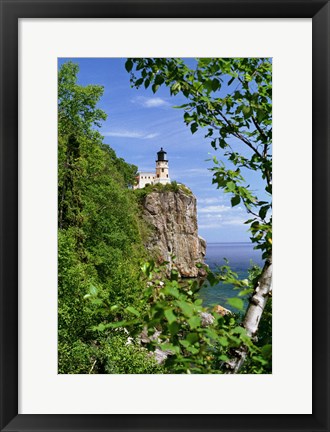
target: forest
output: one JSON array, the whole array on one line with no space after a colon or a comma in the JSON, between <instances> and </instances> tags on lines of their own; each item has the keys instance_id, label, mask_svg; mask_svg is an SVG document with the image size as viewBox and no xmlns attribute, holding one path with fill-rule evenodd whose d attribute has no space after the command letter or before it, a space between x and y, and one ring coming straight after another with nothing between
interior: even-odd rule
<instances>
[{"instance_id":1,"label":"forest","mask_svg":"<svg viewBox=\"0 0 330 432\"><path fill-rule=\"evenodd\" d=\"M174 268L168 276L165 270L166 263L159 263L145 247L150 228L142 216L141 201L148 190L133 190L138 168L117 156L111 145L105 144L99 128L108 115L98 107L105 88L94 82L85 86L78 84L79 66L72 62L63 63L58 72L58 374L272 374L272 201L272 62L268 58L196 59L196 69L191 69L181 58L131 58L126 60L127 85L136 88L151 88L154 94L161 87L167 87L171 95L182 94L187 103L175 108L182 111L182 127L188 127L193 134L202 129L211 147L219 153L219 158L213 158L212 186L231 197L231 206L242 205L246 212L246 228L250 234L251 243L262 253L263 267L252 266L247 279L242 279L226 264L216 273L205 267L206 279L211 287L216 283L231 284L238 293L231 301L237 313L222 314L219 310L205 306L199 296L200 282L191 278L183 283ZM260 198L244 177L246 171L252 171L262 180L264 187ZM224 96L218 96L224 81L231 90ZM176 191L179 187L175 182L166 189ZM243 299L248 299L248 307L244 307ZM242 153L240 146L248 150Z\"/></svg>"}]
</instances>

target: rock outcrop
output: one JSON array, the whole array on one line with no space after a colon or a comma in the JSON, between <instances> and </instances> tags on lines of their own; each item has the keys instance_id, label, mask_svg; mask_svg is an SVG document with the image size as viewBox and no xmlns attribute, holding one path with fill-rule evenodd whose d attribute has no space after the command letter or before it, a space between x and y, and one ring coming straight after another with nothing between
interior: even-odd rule
<instances>
[{"instance_id":1,"label":"rock outcrop","mask_svg":"<svg viewBox=\"0 0 330 432\"><path fill-rule=\"evenodd\" d=\"M205 269L196 267L196 264L204 264L204 258L206 250L206 241L198 236L197 215L197 209L196 198L189 189L183 187L179 187L176 191L163 190L159 191L152 191L145 196L143 203L143 210L145 219L152 226L152 233L149 238L146 245L147 248L159 262L165 261L169 262L167 269L176 268L182 277L190 277L205 276Z\"/></svg>"}]
</instances>

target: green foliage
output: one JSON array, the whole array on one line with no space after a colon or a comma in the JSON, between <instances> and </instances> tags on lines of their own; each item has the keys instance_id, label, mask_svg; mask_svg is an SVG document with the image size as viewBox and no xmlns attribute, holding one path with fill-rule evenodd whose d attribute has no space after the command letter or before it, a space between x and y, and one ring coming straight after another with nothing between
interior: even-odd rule
<instances>
[{"instance_id":1,"label":"green foliage","mask_svg":"<svg viewBox=\"0 0 330 432\"><path fill-rule=\"evenodd\" d=\"M198 298L199 283L195 280L190 280L184 285L179 283L177 279L177 273L173 271L170 279L162 281L159 277L161 270L152 262L146 262L142 267L144 286L141 304L148 306L138 310L131 308L122 311L121 317L127 316L124 320L105 318L103 325L94 329L105 333L124 328L135 341L141 340L139 347L155 353L160 350L168 355L162 369L167 373L227 373L227 363L232 355L232 351L238 348L243 342L248 350L249 370L253 369L260 373L264 372L269 360L262 357L262 352L268 352L264 346L257 346L247 335L245 330L239 323L239 319L233 315L223 316L214 311L207 310L203 307L202 300ZM214 285L225 276L209 273ZM249 281L237 281L237 285L248 287ZM243 303L240 297L236 301Z\"/></svg>"},{"instance_id":2,"label":"green foliage","mask_svg":"<svg viewBox=\"0 0 330 432\"><path fill-rule=\"evenodd\" d=\"M144 198L150 193L155 192L161 193L166 192L174 192L176 193L180 191L184 192L187 195L192 195L192 191L186 186L182 184L178 184L175 180L170 183L164 184L159 183L153 184L147 184L144 188L140 189L137 189L134 191L140 202L143 202Z\"/></svg>"},{"instance_id":3,"label":"green foliage","mask_svg":"<svg viewBox=\"0 0 330 432\"><path fill-rule=\"evenodd\" d=\"M262 317L259 327L258 333L258 337L254 343L256 347L256 352L252 356L248 356L246 361L241 371L240 372L244 374L256 373L259 374L263 373L264 374L272 374L272 300L271 296L267 303L264 311Z\"/></svg>"},{"instance_id":4,"label":"green foliage","mask_svg":"<svg viewBox=\"0 0 330 432\"><path fill-rule=\"evenodd\" d=\"M61 66L58 76L58 127L59 135L70 136L72 133L75 136L83 134L92 137L99 134L91 126L101 126L101 121L106 119L106 113L96 107L99 100L103 93L103 87L96 85L89 85L84 87L77 84L77 75L79 71L78 65L71 62L67 62Z\"/></svg>"},{"instance_id":5,"label":"green foliage","mask_svg":"<svg viewBox=\"0 0 330 432\"><path fill-rule=\"evenodd\" d=\"M97 357L97 368L102 368L101 356L103 335L96 339L92 328L101 324L105 317L117 318L116 308L134 308L139 299L142 286L137 275L141 258L147 257L142 241L142 235L146 229L140 216L138 203L134 194L128 187L133 184L137 168L118 158L113 150L103 143L100 134L93 128L104 116L96 106L103 90L98 86L78 86L77 81L78 67L70 62L63 65L59 73L59 125L58 148L58 205L59 209L58 222L58 319L59 341L59 372L64 373L87 373L93 359Z\"/></svg>"},{"instance_id":6,"label":"green foliage","mask_svg":"<svg viewBox=\"0 0 330 432\"><path fill-rule=\"evenodd\" d=\"M98 351L96 347L84 342L79 339L77 339L71 342L63 341L59 342L58 374L87 374L93 372L92 368L95 360L97 357Z\"/></svg>"},{"instance_id":7,"label":"green foliage","mask_svg":"<svg viewBox=\"0 0 330 432\"><path fill-rule=\"evenodd\" d=\"M136 345L129 340L127 335L117 332L110 337L98 338L94 341L84 342L79 339L69 344L65 342L60 344L59 351L60 354L59 359L58 372L68 374L98 374L102 373L119 374L149 374L166 373L163 367L158 364L152 356L150 356L147 350Z\"/></svg>"},{"instance_id":8,"label":"green foliage","mask_svg":"<svg viewBox=\"0 0 330 432\"><path fill-rule=\"evenodd\" d=\"M167 373L162 366L158 365L154 358L150 355L146 349L137 345L132 341L127 342L127 336L118 334L114 334L103 342L102 353L103 356L104 372L114 374L148 374Z\"/></svg>"}]
</instances>

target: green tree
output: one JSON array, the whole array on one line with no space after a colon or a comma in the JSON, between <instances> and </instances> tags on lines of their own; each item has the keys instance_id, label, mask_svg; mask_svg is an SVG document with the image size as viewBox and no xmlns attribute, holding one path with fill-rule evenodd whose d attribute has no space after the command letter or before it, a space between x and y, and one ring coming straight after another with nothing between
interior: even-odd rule
<instances>
[{"instance_id":1,"label":"green tree","mask_svg":"<svg viewBox=\"0 0 330 432\"><path fill-rule=\"evenodd\" d=\"M119 319L115 308L140 307L140 295L142 288L138 272L141 259L147 258L141 237L145 229L140 216L138 202L133 192L127 188L133 183L137 168L117 157L113 149L103 143L103 138L96 129L106 116L97 106L103 91L102 87L92 85L82 86L77 83L78 66L70 62L63 65L59 71L58 130L58 317L59 343L59 372L64 373L89 373L104 372L111 358L115 357L116 344L107 343L106 338L114 335L103 335L91 328L107 319ZM143 370L143 356L147 360L145 352L133 347L123 348L117 356L124 363L125 357L131 355L131 365L139 365L139 371Z\"/></svg>"},{"instance_id":2,"label":"green tree","mask_svg":"<svg viewBox=\"0 0 330 432\"><path fill-rule=\"evenodd\" d=\"M225 163L214 158L213 183L231 196L231 206L243 204L249 216L246 223L250 225L251 240L257 248L262 250L265 264L260 276L256 282L244 320L244 326L249 336L256 337L260 320L268 299L271 294L272 266L272 219L271 215L272 173L272 156L271 152L272 134L272 64L269 58L198 58L193 67L189 67L186 62L178 58L131 58L126 61L125 68L131 75L131 84L138 88L142 85L146 88L151 87L154 93L163 85L169 87L171 95L182 94L187 99L186 103L178 107L183 110L184 121L193 133L202 128L206 130L206 136L214 149L220 149ZM244 175L245 171L253 171L264 181L264 190L260 198L253 189L245 180ZM232 364L233 371L237 371L242 365L246 355L246 350L244 344L240 352Z\"/></svg>"},{"instance_id":3,"label":"green tree","mask_svg":"<svg viewBox=\"0 0 330 432\"><path fill-rule=\"evenodd\" d=\"M58 155L59 159L58 204L58 223L60 228L70 226L71 223L75 224L79 223L78 215L81 209L82 204L77 181L83 168L82 166L81 149L81 141L92 140L101 141L101 136L92 126L100 126L100 122L106 119L106 113L96 107L103 92L103 87L95 85L81 86L77 84L77 76L79 69L78 65L71 62L62 65L58 75L58 134L59 138Z\"/></svg>"}]
</instances>

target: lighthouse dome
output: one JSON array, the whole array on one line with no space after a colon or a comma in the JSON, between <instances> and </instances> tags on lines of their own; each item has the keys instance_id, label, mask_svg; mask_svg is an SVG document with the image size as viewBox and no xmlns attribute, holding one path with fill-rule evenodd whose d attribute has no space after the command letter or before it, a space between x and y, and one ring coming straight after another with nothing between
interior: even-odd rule
<instances>
[{"instance_id":1,"label":"lighthouse dome","mask_svg":"<svg viewBox=\"0 0 330 432\"><path fill-rule=\"evenodd\" d=\"M159 150L157 153L157 161L167 161L166 156L167 158L167 155L166 150L165 152L161 146L160 152Z\"/></svg>"}]
</instances>

